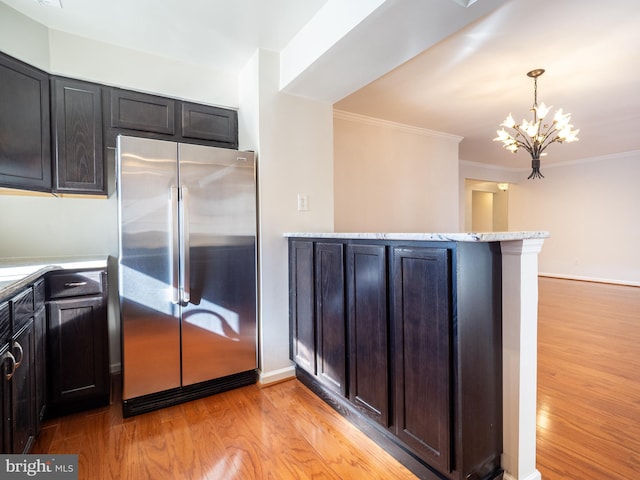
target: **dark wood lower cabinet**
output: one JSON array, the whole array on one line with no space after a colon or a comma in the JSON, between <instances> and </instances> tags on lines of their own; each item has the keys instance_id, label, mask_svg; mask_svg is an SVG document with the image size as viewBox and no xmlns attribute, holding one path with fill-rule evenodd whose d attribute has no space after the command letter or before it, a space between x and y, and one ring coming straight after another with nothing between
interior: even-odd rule
<instances>
[{"instance_id":1,"label":"dark wood lower cabinet","mask_svg":"<svg viewBox=\"0 0 640 480\"><path fill-rule=\"evenodd\" d=\"M451 346L450 271L449 250L445 248L405 247L394 247L392 261L394 329L395 390L395 433L400 439L441 471L450 472L452 468L451 459L451 435L452 431L450 373Z\"/></svg>"},{"instance_id":2,"label":"dark wood lower cabinet","mask_svg":"<svg viewBox=\"0 0 640 480\"><path fill-rule=\"evenodd\" d=\"M387 283L386 249L384 245L347 245L347 266L346 270L348 303L350 379L349 398L365 414L383 426L389 426L389 375Z\"/></svg>"},{"instance_id":3,"label":"dark wood lower cabinet","mask_svg":"<svg viewBox=\"0 0 640 480\"><path fill-rule=\"evenodd\" d=\"M343 245L336 243L316 243L315 248L315 258L316 324L316 333L317 343L316 354L317 378L329 387L346 396L346 334L347 330L346 325L344 286L344 258Z\"/></svg>"},{"instance_id":4,"label":"dark wood lower cabinet","mask_svg":"<svg viewBox=\"0 0 640 480\"><path fill-rule=\"evenodd\" d=\"M12 351L16 362L15 371L11 380L11 409L12 431L11 452L16 453L28 453L36 434L36 404L35 395L36 391L34 362L35 358L35 335L33 318L30 318L12 338Z\"/></svg>"},{"instance_id":5,"label":"dark wood lower cabinet","mask_svg":"<svg viewBox=\"0 0 640 480\"><path fill-rule=\"evenodd\" d=\"M47 279L49 291L47 340L48 344L48 359L47 364L49 376L47 409L50 415L64 414L108 404L110 397L110 383L108 365L108 330L106 308L106 272L102 271L51 273Z\"/></svg>"},{"instance_id":6,"label":"dark wood lower cabinet","mask_svg":"<svg viewBox=\"0 0 640 480\"><path fill-rule=\"evenodd\" d=\"M431 480L499 480L504 475L500 465L502 425L501 292L501 260L499 244L479 243L375 241L340 239L290 238L290 280L292 327L292 359L296 362L298 378L421 478ZM347 375L344 389L340 387L343 358ZM344 319L346 314L346 335L342 337Z\"/></svg>"},{"instance_id":7,"label":"dark wood lower cabinet","mask_svg":"<svg viewBox=\"0 0 640 480\"><path fill-rule=\"evenodd\" d=\"M315 308L314 304L315 294L315 287L313 263L313 243L305 241L293 241L290 246L290 300L291 304L290 321L290 329L293 333L290 355L297 365L312 374L316 375L315 354Z\"/></svg>"}]
</instances>

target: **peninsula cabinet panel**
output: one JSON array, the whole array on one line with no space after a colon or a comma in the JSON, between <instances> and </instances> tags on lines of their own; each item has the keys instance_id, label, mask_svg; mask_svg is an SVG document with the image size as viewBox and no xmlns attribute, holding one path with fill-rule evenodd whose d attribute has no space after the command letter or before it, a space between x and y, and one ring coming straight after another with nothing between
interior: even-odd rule
<instances>
[{"instance_id":1,"label":"peninsula cabinet panel","mask_svg":"<svg viewBox=\"0 0 640 480\"><path fill-rule=\"evenodd\" d=\"M451 434L450 361L451 315L449 299L450 284L449 251L445 248L429 248L397 247L393 249L392 268L393 288L395 383L395 427L397 436L432 465L445 472L451 471Z\"/></svg>"},{"instance_id":2,"label":"peninsula cabinet panel","mask_svg":"<svg viewBox=\"0 0 640 480\"><path fill-rule=\"evenodd\" d=\"M314 376L316 372L315 325L315 307L314 254L314 245L312 241L293 241L290 245L290 306L291 330L292 334L290 357L299 366Z\"/></svg>"},{"instance_id":3,"label":"peninsula cabinet panel","mask_svg":"<svg viewBox=\"0 0 640 480\"><path fill-rule=\"evenodd\" d=\"M343 244L339 243L316 243L315 248L316 315L317 359L317 378L330 388L344 396L346 395L346 329Z\"/></svg>"},{"instance_id":4,"label":"peninsula cabinet panel","mask_svg":"<svg viewBox=\"0 0 640 480\"><path fill-rule=\"evenodd\" d=\"M423 480L500 480L503 476L500 461L502 446L502 422L501 255L499 242L416 241L291 237L289 241L292 354L298 378Z\"/></svg>"},{"instance_id":5,"label":"peninsula cabinet panel","mask_svg":"<svg viewBox=\"0 0 640 480\"><path fill-rule=\"evenodd\" d=\"M0 187L5 187L41 191L51 191L50 116L49 111L49 79L46 73L0 52Z\"/></svg>"},{"instance_id":6,"label":"peninsula cabinet panel","mask_svg":"<svg viewBox=\"0 0 640 480\"><path fill-rule=\"evenodd\" d=\"M350 376L349 397L352 403L368 416L385 427L389 425L389 398L388 325L386 249L384 245L347 245L347 262L348 322L350 335L349 348Z\"/></svg>"},{"instance_id":7,"label":"peninsula cabinet panel","mask_svg":"<svg viewBox=\"0 0 640 480\"><path fill-rule=\"evenodd\" d=\"M63 78L55 77L51 79L52 103L52 114L54 142L55 166L54 191L66 193L106 194L105 171L102 137L102 102L101 95L102 89L100 85Z\"/></svg>"}]
</instances>

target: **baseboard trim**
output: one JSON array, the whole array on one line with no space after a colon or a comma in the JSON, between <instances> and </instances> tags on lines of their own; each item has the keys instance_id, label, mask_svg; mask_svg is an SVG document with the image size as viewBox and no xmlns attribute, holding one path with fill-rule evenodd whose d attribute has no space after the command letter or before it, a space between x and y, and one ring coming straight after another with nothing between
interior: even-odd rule
<instances>
[{"instance_id":1,"label":"baseboard trim","mask_svg":"<svg viewBox=\"0 0 640 480\"><path fill-rule=\"evenodd\" d=\"M265 372L259 370L258 375L258 380L259 386L265 386L276 383L292 379L296 377L295 367L294 365L273 371Z\"/></svg>"},{"instance_id":2,"label":"baseboard trim","mask_svg":"<svg viewBox=\"0 0 640 480\"><path fill-rule=\"evenodd\" d=\"M507 472L504 473L504 480L542 480L542 478L541 473L537 470L533 470L535 471L525 477L515 477Z\"/></svg>"}]
</instances>

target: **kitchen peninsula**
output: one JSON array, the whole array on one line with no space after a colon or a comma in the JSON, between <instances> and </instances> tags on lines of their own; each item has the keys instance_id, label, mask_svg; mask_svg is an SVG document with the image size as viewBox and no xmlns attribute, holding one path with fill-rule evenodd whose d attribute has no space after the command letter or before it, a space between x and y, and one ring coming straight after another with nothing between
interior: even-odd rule
<instances>
[{"instance_id":1,"label":"kitchen peninsula","mask_svg":"<svg viewBox=\"0 0 640 480\"><path fill-rule=\"evenodd\" d=\"M295 363L297 377L423 479L473 480L540 478L535 466L535 411L537 288L537 255L548 232L505 232L501 233L288 233L289 257L291 357Z\"/></svg>"}]
</instances>

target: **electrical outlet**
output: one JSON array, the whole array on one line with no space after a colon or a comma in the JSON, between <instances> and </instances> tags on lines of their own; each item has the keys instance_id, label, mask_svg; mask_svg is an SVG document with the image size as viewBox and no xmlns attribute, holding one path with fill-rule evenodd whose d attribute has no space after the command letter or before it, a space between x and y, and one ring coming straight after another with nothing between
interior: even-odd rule
<instances>
[{"instance_id":1,"label":"electrical outlet","mask_svg":"<svg viewBox=\"0 0 640 480\"><path fill-rule=\"evenodd\" d=\"M297 197L297 207L298 211L302 212L303 211L308 211L308 195L306 194L298 194Z\"/></svg>"}]
</instances>

